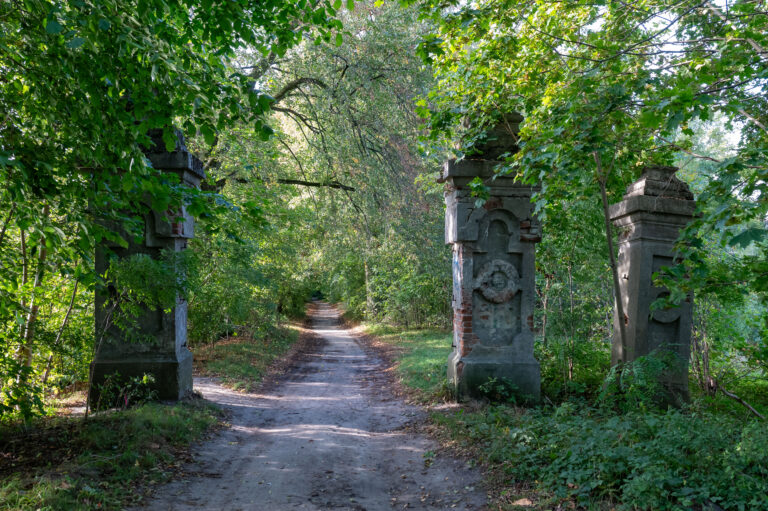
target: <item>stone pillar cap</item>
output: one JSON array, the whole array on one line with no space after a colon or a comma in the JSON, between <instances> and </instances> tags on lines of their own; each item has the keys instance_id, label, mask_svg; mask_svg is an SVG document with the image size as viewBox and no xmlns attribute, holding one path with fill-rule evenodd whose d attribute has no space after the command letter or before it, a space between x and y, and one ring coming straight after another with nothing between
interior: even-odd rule
<instances>
[{"instance_id":1,"label":"stone pillar cap","mask_svg":"<svg viewBox=\"0 0 768 511\"><path fill-rule=\"evenodd\" d=\"M523 120L523 116L517 112L511 112L504 115L502 118L495 126L485 129L485 138L474 146L478 154L471 155L467 158L472 159L498 160L502 154L509 153L515 153L519 151L518 145L520 126ZM465 118L463 123L467 128L470 123L469 118Z\"/></svg>"},{"instance_id":2,"label":"stone pillar cap","mask_svg":"<svg viewBox=\"0 0 768 511\"><path fill-rule=\"evenodd\" d=\"M450 159L444 163L439 177L437 182L444 182L451 178L472 178L476 177L487 178L494 176L495 172L495 167L501 162L494 160L472 159ZM499 176L499 178L509 177L511 176Z\"/></svg>"},{"instance_id":3,"label":"stone pillar cap","mask_svg":"<svg viewBox=\"0 0 768 511\"><path fill-rule=\"evenodd\" d=\"M689 186L674 175L678 168L673 166L650 166L644 168L643 173L639 179L628 187L624 196L625 199L635 196L646 196L661 197L688 200L693 200L694 196L690 191Z\"/></svg>"},{"instance_id":4,"label":"stone pillar cap","mask_svg":"<svg viewBox=\"0 0 768 511\"><path fill-rule=\"evenodd\" d=\"M507 153L515 153L519 151L518 142L518 136L523 119L522 115L516 112L511 112L504 115L497 125L484 130L485 138L474 146L475 152L460 160L452 159L446 162L440 176L437 181L444 182L451 177L490 177L494 175L494 167L500 163L500 156ZM471 122L470 117L465 117L462 122L464 128L469 129ZM462 150L461 146L457 143L456 150Z\"/></svg>"},{"instance_id":5,"label":"stone pillar cap","mask_svg":"<svg viewBox=\"0 0 768 511\"><path fill-rule=\"evenodd\" d=\"M680 217L691 218L695 215L696 207L693 194L685 183L674 176L678 167L664 166L651 166L645 168L641 177L629 186L623 200L609 207L609 218L614 221L634 213L650 213L658 215L668 215L672 217Z\"/></svg>"},{"instance_id":6,"label":"stone pillar cap","mask_svg":"<svg viewBox=\"0 0 768 511\"><path fill-rule=\"evenodd\" d=\"M155 169L171 171L184 171L189 172L199 179L204 179L205 175L204 166L202 161L190 153L186 147L183 135L180 130L175 130L176 138L176 145L174 151L168 152L162 137L164 131L160 129L150 130L149 135L152 141L152 145L144 150L145 154Z\"/></svg>"}]
</instances>

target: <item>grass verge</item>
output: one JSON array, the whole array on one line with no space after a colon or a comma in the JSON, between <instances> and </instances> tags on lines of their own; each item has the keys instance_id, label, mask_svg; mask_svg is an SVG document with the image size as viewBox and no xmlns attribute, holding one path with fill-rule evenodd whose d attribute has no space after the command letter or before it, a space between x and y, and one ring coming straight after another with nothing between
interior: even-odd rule
<instances>
[{"instance_id":1,"label":"grass verge","mask_svg":"<svg viewBox=\"0 0 768 511\"><path fill-rule=\"evenodd\" d=\"M195 370L200 375L218 377L223 385L233 389L248 392L254 391L276 361L283 359L299 338L300 333L304 331L299 323L293 323L278 327L271 326L252 336L244 337L232 337L214 344L201 346L194 349Z\"/></svg>"},{"instance_id":2,"label":"grass verge","mask_svg":"<svg viewBox=\"0 0 768 511\"><path fill-rule=\"evenodd\" d=\"M142 496L137 487L147 488L170 479L178 470L186 446L199 439L220 422L220 411L200 398L171 405L152 403L124 411L108 412L93 416L85 423L81 417L67 416L37 418L20 433L18 426L0 425L0 510L118 510L137 502Z\"/></svg>"},{"instance_id":3,"label":"grass verge","mask_svg":"<svg viewBox=\"0 0 768 511\"><path fill-rule=\"evenodd\" d=\"M657 410L640 408L619 414L610 406L597 407L584 400L526 409L507 404L472 403L446 409L433 408L431 415L433 431L444 445L450 445L484 465L489 485L495 495L491 508L503 511L522 510L650 510L671 511L768 510L768 430L764 422L733 409L733 403L723 398L696 401L686 410ZM445 363L451 348L450 333L425 330L402 331L388 326L368 325L365 330L378 341L389 346L400 381L425 404L442 401L445 396Z\"/></svg>"},{"instance_id":4,"label":"grass verge","mask_svg":"<svg viewBox=\"0 0 768 511\"><path fill-rule=\"evenodd\" d=\"M449 396L446 378L446 362L451 349L451 333L440 330L401 330L391 326L374 324L364 324L365 332L380 342L392 348L390 351L396 363L396 370L399 378L407 389L411 389L411 396L420 402L425 403L443 400Z\"/></svg>"}]
</instances>

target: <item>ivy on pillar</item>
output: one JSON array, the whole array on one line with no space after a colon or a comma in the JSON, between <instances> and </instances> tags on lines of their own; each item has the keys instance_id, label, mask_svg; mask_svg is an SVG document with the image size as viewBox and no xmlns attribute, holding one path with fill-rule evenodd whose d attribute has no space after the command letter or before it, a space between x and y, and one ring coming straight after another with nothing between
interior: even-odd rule
<instances>
[{"instance_id":1,"label":"ivy on pillar","mask_svg":"<svg viewBox=\"0 0 768 511\"><path fill-rule=\"evenodd\" d=\"M533 322L535 299L535 243L540 241L540 225L534 214L531 198L535 188L517 183L512 177L499 176L491 180L500 155L517 151L516 141L522 116L509 115L498 127L490 130L487 142L479 147L481 158L446 161L440 180L446 184L445 200L446 206L445 241L453 247L453 350L448 361L448 377L458 399L481 395L479 387L492 379L513 384L521 397L537 402L540 397L540 367L534 356ZM481 178L490 189L489 198L478 208L468 184L477 177Z\"/></svg>"},{"instance_id":2,"label":"ivy on pillar","mask_svg":"<svg viewBox=\"0 0 768 511\"><path fill-rule=\"evenodd\" d=\"M187 302L177 296L175 306L168 310L146 310L137 320L137 329L143 338L151 339L151 342L130 342L125 332L113 326L104 333L104 339L93 363L93 377L92 392L97 395L99 387L110 375L118 373L122 379L151 374L155 379L154 387L160 399L179 400L192 392L192 354L187 346ZM194 234L194 219L182 206L181 211L166 212L149 210L145 214L145 238L139 242L130 239L127 248L114 245L99 247L96 252L96 271L103 275L109 265L109 256L123 258L138 254L145 254L155 259L160 258L162 251L180 252L186 249L188 241ZM176 148L172 151L166 150L161 131L149 133L154 145L144 152L155 169L177 174L184 185L197 188L205 176L202 163L187 150L183 136L177 131ZM95 304L96 333L103 327L108 311L107 297L97 292Z\"/></svg>"}]
</instances>

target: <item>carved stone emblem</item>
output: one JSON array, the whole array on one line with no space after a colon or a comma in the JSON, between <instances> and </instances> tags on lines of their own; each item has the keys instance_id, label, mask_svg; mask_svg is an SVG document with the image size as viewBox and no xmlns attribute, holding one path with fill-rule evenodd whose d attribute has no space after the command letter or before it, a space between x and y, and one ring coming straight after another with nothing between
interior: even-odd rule
<instances>
[{"instance_id":1,"label":"carved stone emblem","mask_svg":"<svg viewBox=\"0 0 768 511\"><path fill-rule=\"evenodd\" d=\"M651 311L651 315L652 319L660 323L672 323L681 317L681 307L673 307L666 309L659 309ZM669 298L669 292L656 290L656 298Z\"/></svg>"},{"instance_id":2,"label":"carved stone emblem","mask_svg":"<svg viewBox=\"0 0 768 511\"><path fill-rule=\"evenodd\" d=\"M519 274L516 267L512 264L506 261L496 259L485 264L481 269L475 281L475 289L480 291L483 297L490 302L495 303L504 303L510 300L520 289L520 281Z\"/></svg>"}]
</instances>

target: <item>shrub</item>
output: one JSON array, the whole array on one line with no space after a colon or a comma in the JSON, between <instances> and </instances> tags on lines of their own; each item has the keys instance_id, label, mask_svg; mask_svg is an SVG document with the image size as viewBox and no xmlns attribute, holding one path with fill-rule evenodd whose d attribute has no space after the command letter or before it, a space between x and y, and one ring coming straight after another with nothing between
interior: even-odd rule
<instances>
[{"instance_id":1,"label":"shrub","mask_svg":"<svg viewBox=\"0 0 768 511\"><path fill-rule=\"evenodd\" d=\"M97 393L99 397L94 409L101 410L116 408L123 410L128 408L146 403L157 399L157 392L152 388L155 381L154 375L146 374L140 377L135 377L127 378L120 375L120 373L116 372L106 377L103 383L97 386Z\"/></svg>"},{"instance_id":2,"label":"shrub","mask_svg":"<svg viewBox=\"0 0 768 511\"><path fill-rule=\"evenodd\" d=\"M500 465L514 481L527 482L537 481L539 488L551 493L554 500L572 500L588 509L598 509L605 500L616 504L618 510L650 509L664 511L699 509L716 504L726 510L768 510L768 432L763 423L706 413L688 413L680 410L631 412L623 414L565 403L558 407L525 411L504 406L489 407L484 412L434 416L437 420L460 434L469 443L480 447L484 461Z\"/></svg>"}]
</instances>

